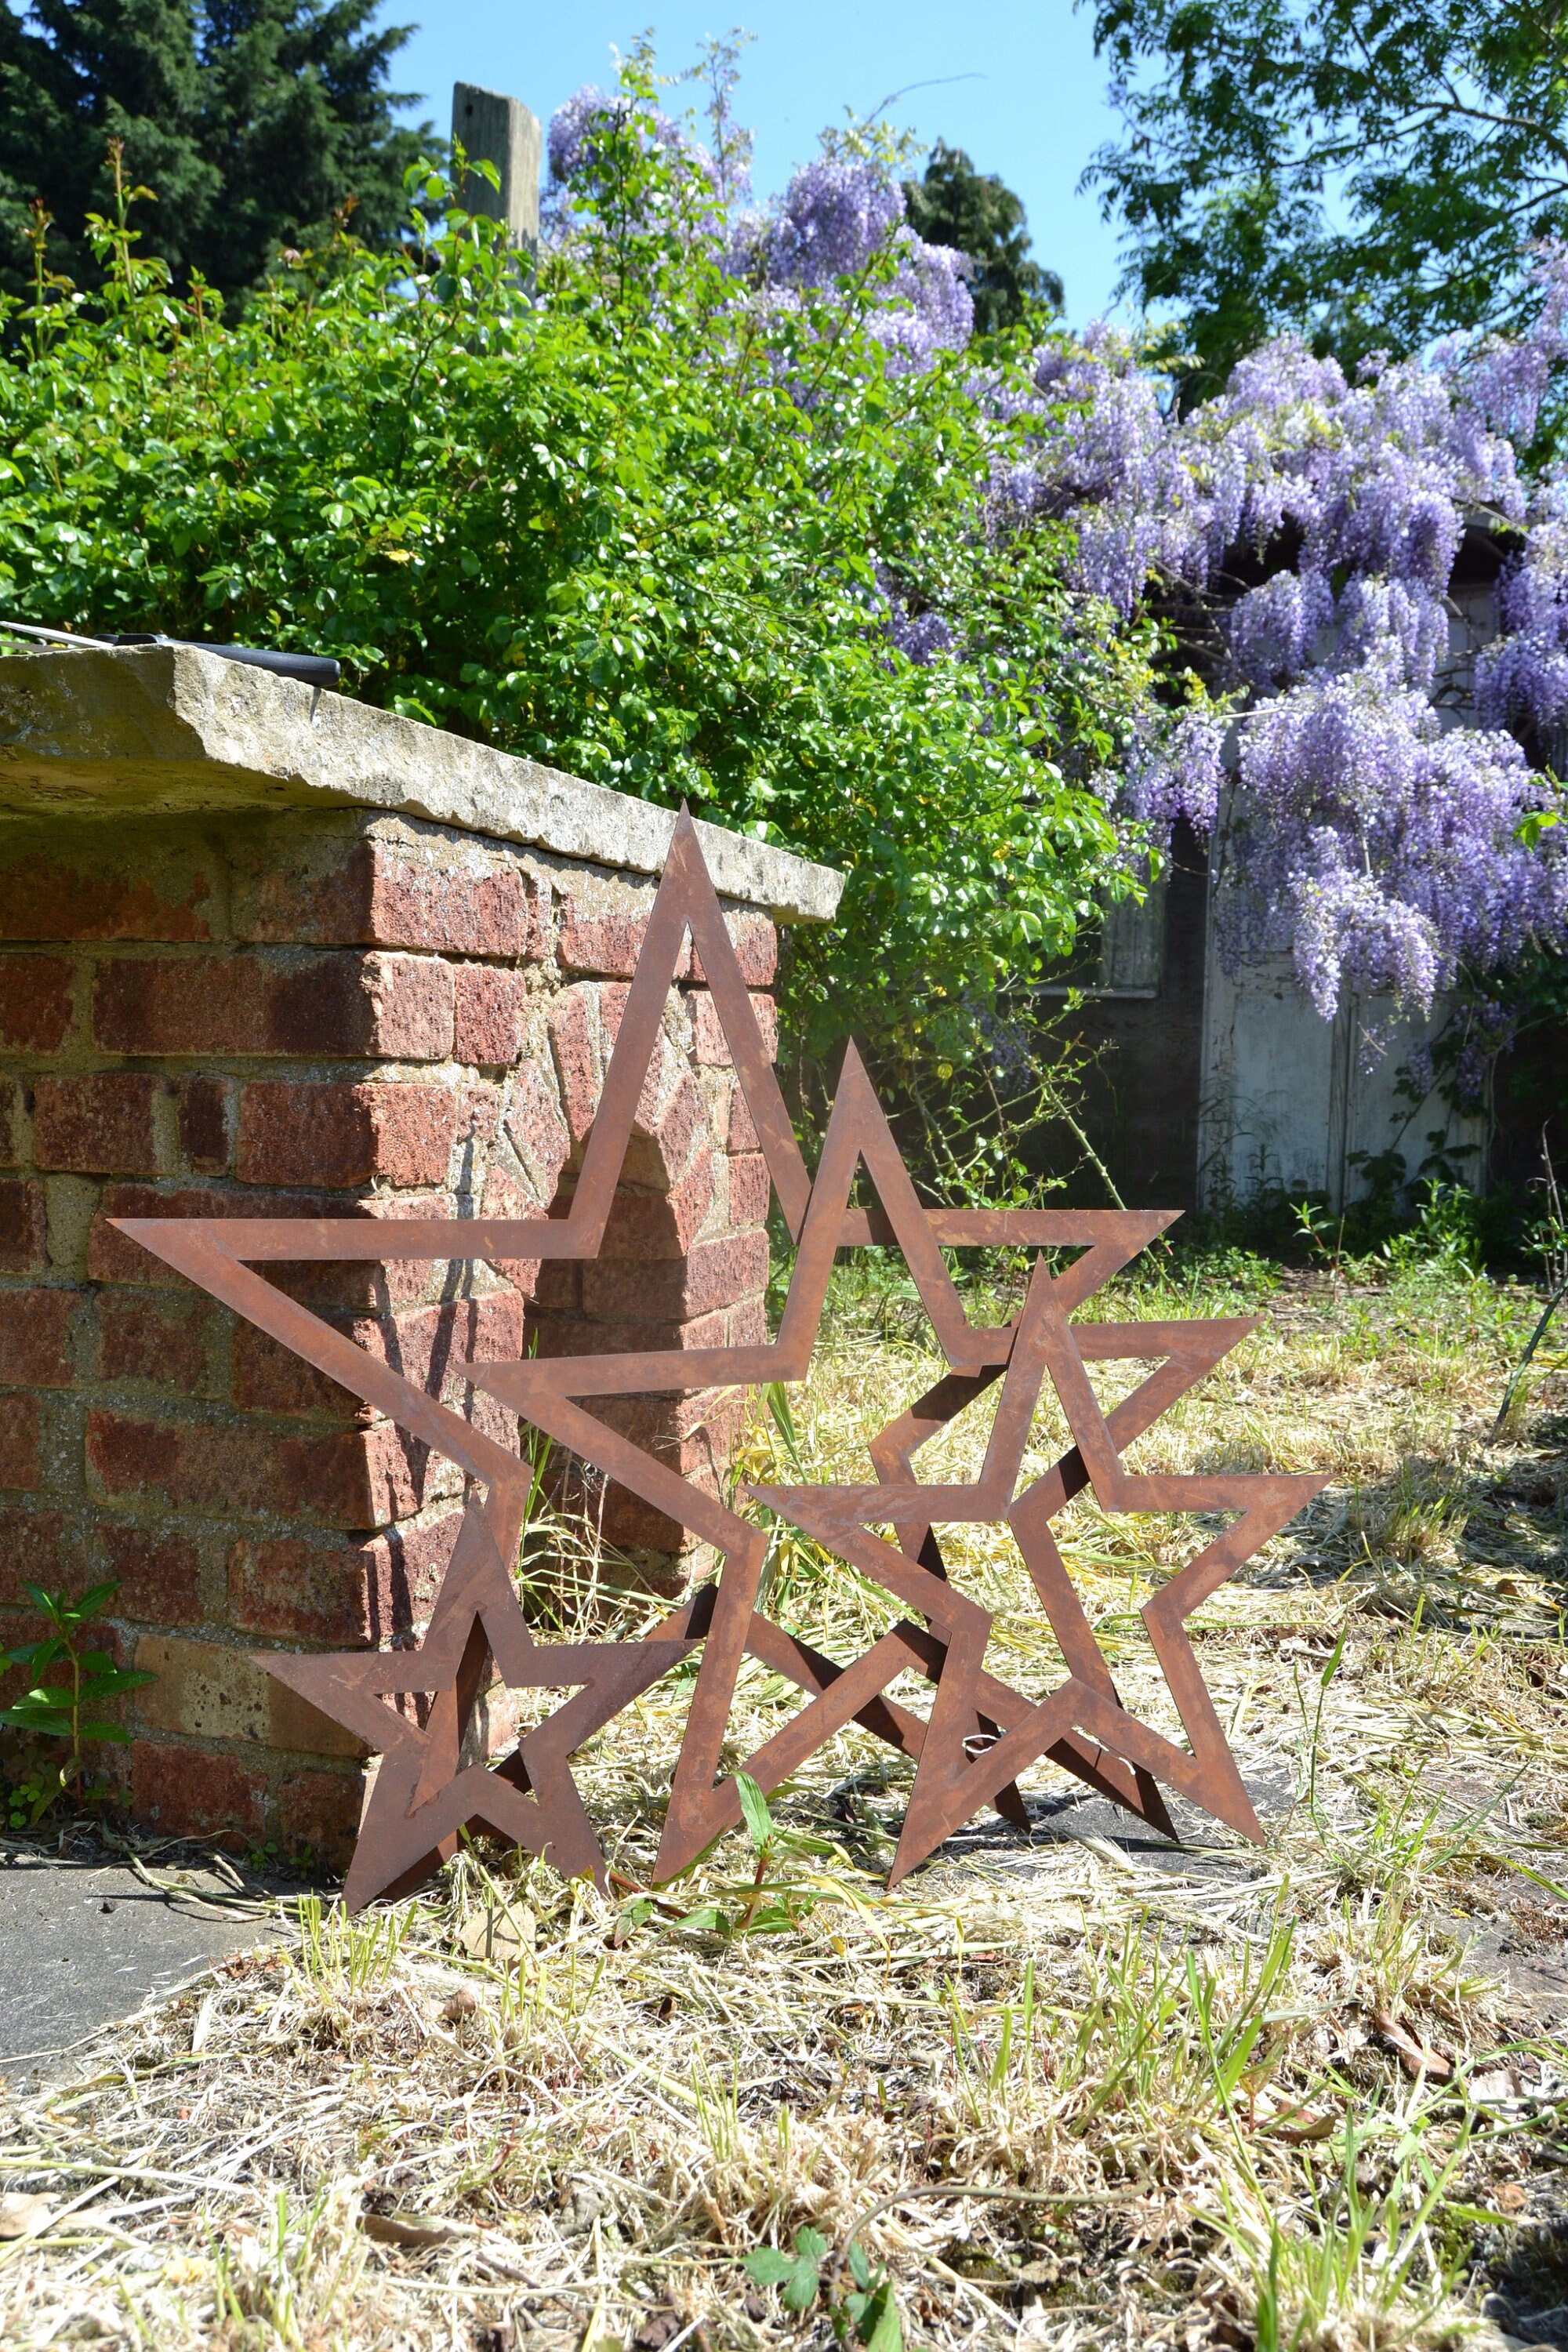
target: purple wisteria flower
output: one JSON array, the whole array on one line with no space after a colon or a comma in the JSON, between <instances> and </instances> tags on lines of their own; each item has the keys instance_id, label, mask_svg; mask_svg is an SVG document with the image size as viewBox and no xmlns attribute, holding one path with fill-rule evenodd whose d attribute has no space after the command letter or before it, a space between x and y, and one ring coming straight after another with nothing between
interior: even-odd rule
<instances>
[{"instance_id":1,"label":"purple wisteria flower","mask_svg":"<svg viewBox=\"0 0 1568 2352\"><path fill-rule=\"evenodd\" d=\"M1228 785L1227 848L1215 910L1227 961L1284 950L1317 1010L1331 1017L1346 989L1425 1011L1463 968L1495 971L1568 931L1568 856L1553 830L1531 840L1527 819L1552 803L1510 728L1543 731L1568 719L1568 490L1545 502L1503 584L1504 635L1477 664L1480 726L1444 725L1430 698L1450 646L1449 578L1469 516L1519 530L1530 520L1508 425L1532 426L1547 367L1568 348L1568 259L1542 260L1543 320L1527 365L1500 342L1430 363L1373 359L1354 380L1288 337L1240 362L1223 394L1183 416L1163 410L1132 346L1108 329L1040 352L1034 378L1043 406L1030 455L995 471L991 509L1018 528L1040 513L1069 514L1077 526L1079 583L1128 615L1162 580L1209 595L1228 657L1230 701L1150 717L1128 758L1122 805L1162 839L1179 818L1212 831ZM1241 564L1265 572L1253 586L1233 580ZM1228 769L1222 755L1231 707L1235 749Z\"/></svg>"},{"instance_id":2,"label":"purple wisteria flower","mask_svg":"<svg viewBox=\"0 0 1568 2352\"><path fill-rule=\"evenodd\" d=\"M883 169L864 160L823 156L795 173L760 249L767 282L775 289L827 289L860 277L879 255L895 264L890 280L881 285L868 324L887 348L892 372L924 370L941 349L963 350L973 332L973 310L965 278L969 264L955 249L926 244L906 226L903 190Z\"/></svg>"}]
</instances>

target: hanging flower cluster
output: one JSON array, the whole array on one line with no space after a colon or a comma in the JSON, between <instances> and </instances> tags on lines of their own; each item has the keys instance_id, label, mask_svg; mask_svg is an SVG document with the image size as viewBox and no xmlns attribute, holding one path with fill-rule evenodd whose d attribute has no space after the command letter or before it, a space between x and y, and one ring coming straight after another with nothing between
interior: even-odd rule
<instances>
[{"instance_id":1,"label":"hanging flower cluster","mask_svg":"<svg viewBox=\"0 0 1568 2352\"><path fill-rule=\"evenodd\" d=\"M1423 1013L1458 973L1500 975L1534 945L1568 940L1568 826L1555 826L1557 790L1540 764L1568 718L1568 475L1527 486L1517 453L1531 440L1552 366L1568 352L1568 247L1541 253L1539 320L1527 337L1449 345L1426 361L1369 362L1353 380L1296 338L1275 341L1238 364L1223 394L1177 416L1134 343L1104 323L1037 350L1029 376L998 368L977 380L998 431L985 521L997 537L1054 520L1074 527L1079 593L1129 619L1154 600L1185 601L1205 617L1211 652L1182 708L1152 709L1127 753L1119 814L1162 840L1180 819L1223 838L1216 919L1230 962L1284 950L1317 1011L1331 1018L1345 993L1381 994ZM828 152L797 173L772 211L715 222L741 299L779 303L876 276L872 324L892 371L921 370L970 341L973 316L963 257L915 236L891 171L862 157ZM1502 535L1501 635L1477 660L1474 703L1440 695L1450 660L1450 581L1467 529ZM891 651L917 663L964 658L965 614L911 607L881 565L879 620ZM564 183L591 166L598 92L583 92L551 125L552 167ZM647 135L678 143L681 134L660 115Z\"/></svg>"},{"instance_id":2,"label":"hanging flower cluster","mask_svg":"<svg viewBox=\"0 0 1568 2352\"><path fill-rule=\"evenodd\" d=\"M1237 366L1225 393L1178 419L1164 413L1131 345L1101 327L1075 349L1042 354L1036 383L1057 405L1041 418L1034 462L1000 470L994 490L998 514L1050 511L1077 518L1081 583L1127 614L1161 582L1205 598L1223 652L1215 693L1152 725L1128 763L1125 808L1163 837L1179 817L1211 833L1232 785L1217 909L1221 946L1230 961L1287 950L1300 984L1327 1018L1349 990L1425 1011L1461 968L1490 974L1568 930L1568 860L1561 835L1539 827L1556 798L1510 729L1539 735L1568 713L1568 526L1558 488L1532 518L1513 438L1529 439L1551 364L1562 352L1566 255L1543 257L1544 307L1531 339L1415 362L1372 363L1354 383L1293 338L1271 343ZM1434 703L1450 643L1449 583L1466 526L1479 523L1528 540L1504 577L1503 635L1478 664L1479 726Z\"/></svg>"}]
</instances>

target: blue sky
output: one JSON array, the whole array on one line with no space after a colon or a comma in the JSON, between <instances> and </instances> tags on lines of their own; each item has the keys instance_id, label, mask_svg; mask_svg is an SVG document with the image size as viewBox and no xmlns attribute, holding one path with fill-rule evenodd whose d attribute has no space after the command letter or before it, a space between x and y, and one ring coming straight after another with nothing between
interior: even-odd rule
<instances>
[{"instance_id":1,"label":"blue sky","mask_svg":"<svg viewBox=\"0 0 1568 2352\"><path fill-rule=\"evenodd\" d=\"M1026 202L1036 256L1064 278L1068 317L1079 326L1108 306L1118 273L1115 232L1100 221L1095 200L1074 193L1084 163L1115 125L1103 100L1105 72L1093 58L1089 17L1061 0L424 0L424 21L395 64L395 86L426 93L412 115L448 131L451 84L459 78L515 94L544 118L583 82L613 80L612 47L625 48L652 24L662 71L677 72L690 63L704 34L727 31L737 17L756 37L747 49L738 111L756 131L754 181L759 196L773 194L815 150L817 131L849 106L865 115L892 92L923 81L945 86L912 89L890 112L929 142L938 135L966 148L981 169L998 172ZM386 19L409 22L421 0L393 0Z\"/></svg>"}]
</instances>

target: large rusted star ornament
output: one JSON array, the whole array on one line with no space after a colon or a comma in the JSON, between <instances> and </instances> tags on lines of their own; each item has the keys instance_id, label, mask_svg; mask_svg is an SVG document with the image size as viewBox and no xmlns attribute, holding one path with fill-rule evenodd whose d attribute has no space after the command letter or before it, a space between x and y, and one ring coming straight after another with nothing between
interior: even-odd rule
<instances>
[{"instance_id":1,"label":"large rusted star ornament","mask_svg":"<svg viewBox=\"0 0 1568 2352\"><path fill-rule=\"evenodd\" d=\"M516 1455L257 1273L258 1264L406 1259L462 1262L593 1257L601 1244L684 942L694 941L785 1221L798 1229L811 1189L694 828L684 810L676 826L571 1204L564 1215L525 1219L198 1218L115 1220L120 1229L216 1298L460 1467L470 1481L462 1526L424 1642L415 1650L324 1655L266 1650L255 1661L358 1736L379 1759L345 1892L351 1906L410 1887L450 1854L462 1826L478 1822L571 1871L603 1876L603 1861L566 1766L566 1759L691 1647L680 1616L637 1642L553 1645L533 1642L511 1580L530 1483ZM574 1688L575 1694L494 1766L479 1751L486 1692L494 1674L512 1688ZM429 1702L425 1723L387 1702L399 1697Z\"/></svg>"},{"instance_id":2,"label":"large rusted star ornament","mask_svg":"<svg viewBox=\"0 0 1568 2352\"><path fill-rule=\"evenodd\" d=\"M1193 1611L1323 1483L1314 1476L1146 1476L1126 1471L1121 1453L1251 1328L1245 1323L1075 1324L1074 1313L1173 1220L1163 1212L954 1212L921 1203L858 1055L848 1052L815 1178L807 1174L690 821L682 814L657 895L576 1189L564 1216L519 1220L135 1220L121 1229L466 1471L470 1484L462 1528L425 1638L416 1649L325 1655L266 1651L258 1662L363 1740L379 1759L345 1892L350 1906L417 1885L475 1824L603 1884L604 1862L568 1759L679 1659L701 1651L654 1874L675 1876L742 1817L736 1769L771 1791L852 1722L914 1759L915 1776L892 1874L899 1879L984 1806L1027 1825L1016 1777L1044 1758L1168 1832L1162 1783L1254 1838L1259 1831L1184 1630ZM529 1484L516 1457L255 1273L265 1260L588 1258L599 1249L682 945L690 935L797 1254L776 1339L760 1346L468 1364L468 1380L713 1547L719 1571L638 1641L552 1643L533 1640L511 1581ZM873 1242L902 1251L947 1366L942 1380L871 1443L874 1486L759 1488L756 1498L895 1596L906 1613L858 1658L832 1661L758 1607L769 1535L596 1417L595 1399L802 1381L808 1371L836 1252ZM1182 1748L1125 1710L1051 1532L1051 1520L1088 1486L1105 1511L1237 1511L1237 1520L1144 1605L1143 1621L1188 1737ZM949 1578L938 1528L991 1519L1011 1527L1068 1670L1054 1690L1030 1697L986 1670L991 1615ZM977 1244L1040 1252L1018 1315L1005 1325L971 1325L942 1249ZM980 1477L970 1486L922 1484L912 1466L921 1446L996 1381L1003 1389ZM804 1704L734 1769L724 1769L739 1675L748 1654L797 1685ZM510 1688L574 1691L498 1761L486 1753L484 1702L496 1676ZM1017 1487L1037 1409L1048 1381L1068 1419L1073 1445L1045 1476ZM1122 1356L1157 1366L1115 1411L1102 1414L1085 1365ZM934 1694L925 1717L891 1692L900 1683ZM852 1205L861 1178L871 1205Z\"/></svg>"}]
</instances>

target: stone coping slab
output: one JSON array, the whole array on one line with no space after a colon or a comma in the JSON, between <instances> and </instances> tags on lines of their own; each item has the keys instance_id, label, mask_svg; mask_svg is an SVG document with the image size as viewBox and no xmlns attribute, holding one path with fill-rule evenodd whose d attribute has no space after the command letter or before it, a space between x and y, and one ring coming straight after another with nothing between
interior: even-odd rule
<instances>
[{"instance_id":1,"label":"stone coping slab","mask_svg":"<svg viewBox=\"0 0 1568 2352\"><path fill-rule=\"evenodd\" d=\"M174 646L102 651L65 649L0 656L0 813L149 815L240 809L356 805L412 815L614 868L657 875L664 866L674 823L673 812L425 724L229 660L198 647ZM723 898L764 908L780 922L831 921L844 884L840 873L778 848L700 822L697 827L712 879Z\"/></svg>"}]
</instances>

